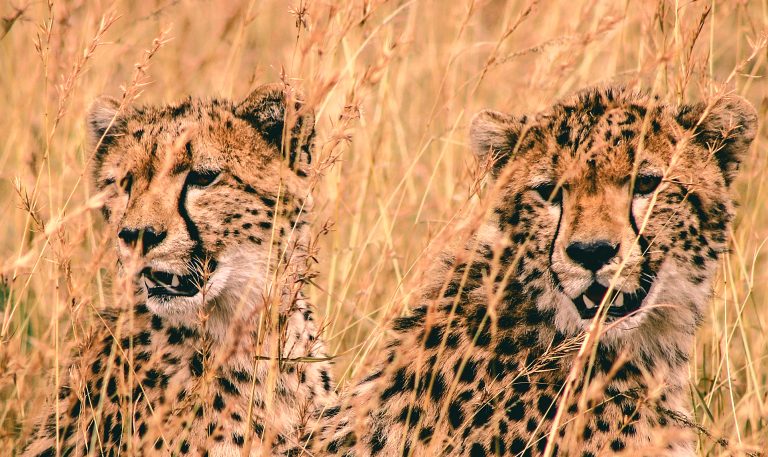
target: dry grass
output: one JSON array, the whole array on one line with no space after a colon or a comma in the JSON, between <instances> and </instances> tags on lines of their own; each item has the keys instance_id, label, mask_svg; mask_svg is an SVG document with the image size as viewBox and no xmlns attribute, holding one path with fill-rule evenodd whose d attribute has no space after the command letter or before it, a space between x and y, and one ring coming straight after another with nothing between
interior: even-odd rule
<instances>
[{"instance_id":1,"label":"dry grass","mask_svg":"<svg viewBox=\"0 0 768 457\"><path fill-rule=\"evenodd\" d=\"M49 378L92 321L92 310L109 305L108 289L116 260L108 248L113 235L103 232L87 170L91 152L84 143L84 112L97 94L123 95L128 103L162 103L191 95L241 97L257 84L283 79L303 87L317 111L320 149L342 146L343 153L316 188L315 226L332 221L332 231L321 239L319 276L310 296L327 321L331 352L339 355L337 378L349 377L382 333L387 317L403 311L431 257L461 214L477 204L476 165L467 145L467 124L473 113L485 106L519 113L536 110L582 86L612 79L655 89L671 101L698 99L720 81L754 103L762 117L766 110L766 50L758 50L748 62L768 23L768 3L757 1L614 1L580 0L571 2L399 0L315 0L212 2L199 0L27 2L16 0L0 8L0 98L3 102L0 122L0 344L0 449L19 449L31 419L51 393ZM739 216L708 319L699 335L689 383L697 421L714 436L726 438L738 448L768 449L768 275L762 253L767 231L765 136L761 132L738 183ZM701 455L724 455L727 451L702 434L698 445Z\"/></svg>"}]
</instances>

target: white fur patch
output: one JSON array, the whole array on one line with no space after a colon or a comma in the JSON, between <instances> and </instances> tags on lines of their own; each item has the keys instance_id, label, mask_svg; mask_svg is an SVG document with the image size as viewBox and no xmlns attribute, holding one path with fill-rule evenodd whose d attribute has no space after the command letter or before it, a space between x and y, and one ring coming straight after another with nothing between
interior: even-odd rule
<instances>
[{"instance_id":1,"label":"white fur patch","mask_svg":"<svg viewBox=\"0 0 768 457\"><path fill-rule=\"evenodd\" d=\"M237 248L223 254L217 261L217 267L201 291L192 297L172 297L168 299L151 297L146 300L147 307L154 313L175 323L191 325L199 321L199 313L204 310L215 316L211 324L220 323L225 324L226 316L232 316L234 311L254 311L263 301L267 280L270 274L264 249L247 249ZM162 268L157 261L150 266L154 268Z\"/></svg>"}]
</instances>

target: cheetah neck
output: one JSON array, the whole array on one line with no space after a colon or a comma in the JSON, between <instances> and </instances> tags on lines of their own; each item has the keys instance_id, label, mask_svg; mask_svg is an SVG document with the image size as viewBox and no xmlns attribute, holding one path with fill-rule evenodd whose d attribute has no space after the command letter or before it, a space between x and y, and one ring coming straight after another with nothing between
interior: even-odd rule
<instances>
[{"instance_id":1,"label":"cheetah neck","mask_svg":"<svg viewBox=\"0 0 768 457\"><path fill-rule=\"evenodd\" d=\"M226 273L227 286L221 291L201 309L194 313L165 316L172 324L199 329L203 335L215 345L228 345L235 334L238 338L247 332L258 335L260 341L272 340L273 333L286 333L286 328L279 328L278 324L290 326L292 316L309 308L302 291L304 280L310 271L305 240L306 236L302 233L299 242L295 242L286 249L276 242L271 255L274 261L263 260L270 256L241 254L234 256L234 260L229 259L221 269Z\"/></svg>"},{"instance_id":2,"label":"cheetah neck","mask_svg":"<svg viewBox=\"0 0 768 457\"><path fill-rule=\"evenodd\" d=\"M553 312L541 309L533 298L520 291L508 292L498 306L491 306L489 299L494 293L483 280L485 268L482 261L468 267L451 256L445 259L445 271L450 271L449 281L437 279L426 293L432 301L438 292L447 300L438 310L446 320L458 320L456 325L466 332L466 344L459 345L456 350L472 353L477 346L499 352L507 352L523 362L519 368L524 372L542 370L552 373L562 380L567 378L577 356L584 334L563 335L555 324ZM664 332L654 338L645 333L629 333L629 338L599 342L593 364L589 362L592 378L600 378L622 391L637 389L645 391L650 387L659 387L667 397L679 397L681 402L685 400L684 389L688 377L686 369L694 341L693 334L689 328L682 329L660 324L654 326ZM555 299L542 292L538 299ZM501 342L506 342L508 346L500 349ZM464 284L457 293L456 289L458 284Z\"/></svg>"},{"instance_id":3,"label":"cheetah neck","mask_svg":"<svg viewBox=\"0 0 768 457\"><path fill-rule=\"evenodd\" d=\"M293 328L297 320L292 317L311 314L311 307L303 292L304 281L311 273L312 261L309 255L310 233L308 226L302 225L263 249L252 251L236 251L226 267L230 270L227 287L186 324L200 328L213 345L230 346L233 340L240 340L244 334L250 334L255 343L282 347L286 342L285 334L298 332L305 333L311 329ZM316 336L313 324L311 337Z\"/></svg>"},{"instance_id":4,"label":"cheetah neck","mask_svg":"<svg viewBox=\"0 0 768 457\"><path fill-rule=\"evenodd\" d=\"M648 373L664 377L664 383L675 390L687 384L687 367L694 344L694 333L700 322L701 310L705 309L712 290L711 283L716 267L713 263L703 282L694 289L679 286L686 282L668 268L659 272L680 292L674 295L664 294L675 305L690 311L677 316L675 321L662 318L652 310L645 312L645 319L638 327L603 333L599 340L596 356L607 374L614 362L621 361L626 368L625 376L635 376L638 383L643 384ZM526 288L526 284L507 278L507 282L499 281L503 274L497 273L493 291L472 295L482 298L477 307L495 308L491 314L497 314L496 321L503 320L516 323L510 328L512 338L528 341L535 341L537 353L543 353L569 340L577 342L583 341L584 331L574 331L567 336L558 330L568 326L556 325L554 309L559 306L575 306L542 279L534 289ZM493 258L489 263L497 262L498 240L509 239L498 228L498 224L490 223L484 224L465 246L464 259L473 259L479 270L492 271L493 266L488 267L485 262ZM471 269L467 279L460 264L460 268L452 274L455 283L466 282L470 288L486 289L486 285L479 279L473 284ZM563 354L563 368L568 371L579 348L578 344L566 345L571 351ZM502 272L515 270L506 258L516 259L513 249L511 256L505 255L508 249L503 249L498 270ZM491 306L487 297L497 296L500 286L506 289L501 305ZM603 324L603 332L611 323L607 322ZM476 315L485 313L473 310ZM446 271L452 271L453 264Z\"/></svg>"},{"instance_id":5,"label":"cheetah neck","mask_svg":"<svg viewBox=\"0 0 768 457\"><path fill-rule=\"evenodd\" d=\"M681 388L686 384L688 376L687 367L694 340L691 330L658 327L664 331L653 339L646 333L629 333L628 338L598 339L594 359L586 358L584 363L591 366L592 375L605 378L610 384L615 384L622 390L641 387L644 391L653 382L665 392L682 392ZM542 312L535 303L529 301L524 303L515 303L513 307L512 318L520 328L511 329L515 339L531 345L531 353L545 359L552 357L559 360L556 369L561 371L561 375L564 380L574 365L586 333L567 336L559 332L550 313ZM500 319L507 317L506 312L500 313Z\"/></svg>"}]
</instances>

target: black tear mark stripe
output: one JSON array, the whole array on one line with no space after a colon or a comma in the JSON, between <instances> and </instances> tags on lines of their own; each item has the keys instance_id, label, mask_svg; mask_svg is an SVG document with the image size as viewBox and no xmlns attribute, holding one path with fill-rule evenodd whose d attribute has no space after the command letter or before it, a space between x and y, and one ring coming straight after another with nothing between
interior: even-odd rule
<instances>
[{"instance_id":1,"label":"black tear mark stripe","mask_svg":"<svg viewBox=\"0 0 768 457\"><path fill-rule=\"evenodd\" d=\"M630 202L629 209L629 219L630 225L638 241L643 259L641 266L641 271L639 283L641 289L640 292L643 293L648 294L658 272L651 267L651 260L649 255L650 243L646 237L640 234L633 208L632 202Z\"/></svg>"},{"instance_id":2,"label":"black tear mark stripe","mask_svg":"<svg viewBox=\"0 0 768 457\"><path fill-rule=\"evenodd\" d=\"M555 247L556 241L559 235L560 230L564 212L564 206L561 204L558 219L553 237L550 244L549 255L549 270L551 275L552 281L555 285L561 292L565 293L562 287L558 276L556 272L552 267L553 263L553 258Z\"/></svg>"},{"instance_id":3,"label":"black tear mark stripe","mask_svg":"<svg viewBox=\"0 0 768 457\"><path fill-rule=\"evenodd\" d=\"M199 230L189 215L185 206L187 191L187 186L184 184L178 198L178 212L184 221L186 228L191 240L195 243L192 252L192 258L203 260L205 257L205 252Z\"/></svg>"}]
</instances>

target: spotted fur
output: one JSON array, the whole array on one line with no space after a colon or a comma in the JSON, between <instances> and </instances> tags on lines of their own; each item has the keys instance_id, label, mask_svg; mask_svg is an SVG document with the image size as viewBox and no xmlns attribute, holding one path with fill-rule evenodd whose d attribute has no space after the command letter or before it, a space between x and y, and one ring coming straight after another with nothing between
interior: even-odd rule
<instances>
[{"instance_id":1,"label":"spotted fur","mask_svg":"<svg viewBox=\"0 0 768 457\"><path fill-rule=\"evenodd\" d=\"M552 454L585 457L625 452L635 455L694 455L692 431L685 425L688 414L688 370L695 330L703 319L720 253L725 251L733 207L728 188L756 131L756 112L746 101L730 95L710 103L672 107L653 97L618 87L599 87L584 90L533 116L514 116L491 111L481 112L473 122L471 136L476 153L493 160L496 195L488 221L461 250L445 253L425 284L420 304L391 325L392 336L381 349L369 372L336 407L323 412L312 446L316 455L375 456L528 456L544 454L568 377L585 334L595 319L583 317L593 310L578 310L576 304L592 284L612 285L629 304L638 297L639 309L626 315L605 317L593 365L585 363L552 437ZM607 298L601 312L622 313ZM611 247L607 255L598 254L605 246Z\"/></svg>"},{"instance_id":2,"label":"spotted fur","mask_svg":"<svg viewBox=\"0 0 768 457\"><path fill-rule=\"evenodd\" d=\"M308 178L314 123L313 115L287 86L266 84L238 104L223 100L188 100L169 106L120 109L115 99L99 99L87 120L96 152L94 174L96 186L105 196L104 212L115 234L123 274L136 290L137 304L128 310L115 309L99 314L97 327L73 355L73 360L62 374L61 389L34 432L23 456L146 455L187 455L204 456L279 455L296 446L309 412L322 407L334 398L330 369L311 307L300 291L309 269L307 213L312 209ZM174 274L199 280L203 288L184 295L151 292L146 271ZM176 292L186 285L170 286Z\"/></svg>"}]
</instances>

